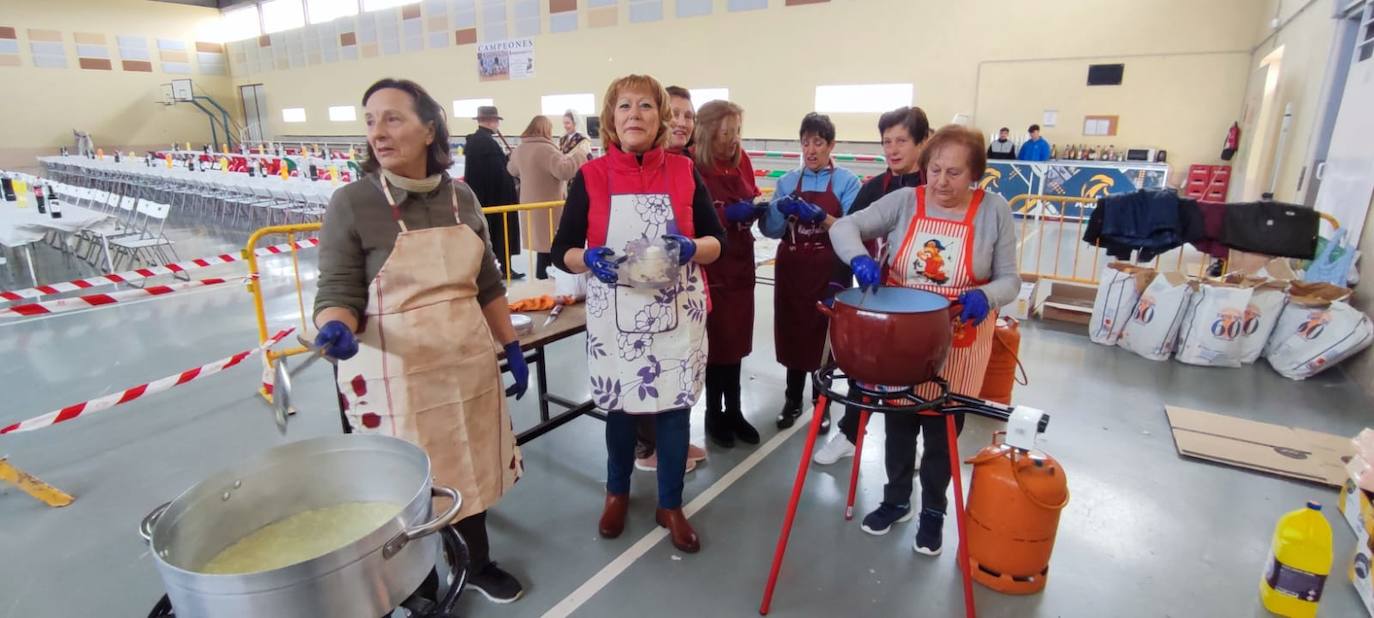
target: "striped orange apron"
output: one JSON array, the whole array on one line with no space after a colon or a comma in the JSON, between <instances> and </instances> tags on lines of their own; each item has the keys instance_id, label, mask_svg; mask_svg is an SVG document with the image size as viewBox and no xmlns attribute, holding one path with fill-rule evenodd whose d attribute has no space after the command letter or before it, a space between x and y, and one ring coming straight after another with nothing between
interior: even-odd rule
<instances>
[{"instance_id":1,"label":"striped orange apron","mask_svg":"<svg viewBox=\"0 0 1374 618\"><path fill-rule=\"evenodd\" d=\"M909 223L905 237L890 266L885 284L924 290L940 294L955 302L961 293L987 283L976 279L973 274L972 257L975 231L972 223L984 197L984 190L975 190L968 209L962 221L926 217L925 186L915 189L915 214ZM979 325L975 326L957 321L957 307L950 310L954 322L951 349L940 376L948 382L951 392L976 397L981 389L992 346L995 327L995 311ZM917 386L916 395L926 399L938 396L938 389L932 382Z\"/></svg>"}]
</instances>

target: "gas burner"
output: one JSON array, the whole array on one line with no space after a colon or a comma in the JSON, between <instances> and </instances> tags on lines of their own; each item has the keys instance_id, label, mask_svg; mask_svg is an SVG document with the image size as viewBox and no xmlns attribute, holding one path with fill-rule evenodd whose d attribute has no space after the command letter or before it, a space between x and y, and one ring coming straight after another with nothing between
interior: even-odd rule
<instances>
[{"instance_id":1,"label":"gas burner","mask_svg":"<svg viewBox=\"0 0 1374 618\"><path fill-rule=\"evenodd\" d=\"M823 394L831 404L841 404L874 413L891 414L920 414L929 415L972 414L1005 422L1012 418L1014 408L975 397L951 392L947 382L939 377L920 385L900 387L891 387L871 385L865 386L855 382L844 394L833 389L837 381L844 382L850 379L836 365L830 364L812 373L813 390ZM938 390L938 395L928 400L915 394L918 387L931 383ZM1045 415L1039 415L1033 420L1038 433L1045 430L1049 417Z\"/></svg>"},{"instance_id":2,"label":"gas burner","mask_svg":"<svg viewBox=\"0 0 1374 618\"><path fill-rule=\"evenodd\" d=\"M441 538L446 561L457 574L443 598L438 598L437 571L433 571L419 589L403 602L397 609L401 613L395 611L379 618L390 618L395 615L404 618L457 618L456 605L465 585L467 576L466 569L469 558L468 548L461 536L450 526L443 529L438 533ZM175 618L176 615L168 597L164 594L149 614L149 618Z\"/></svg>"}]
</instances>

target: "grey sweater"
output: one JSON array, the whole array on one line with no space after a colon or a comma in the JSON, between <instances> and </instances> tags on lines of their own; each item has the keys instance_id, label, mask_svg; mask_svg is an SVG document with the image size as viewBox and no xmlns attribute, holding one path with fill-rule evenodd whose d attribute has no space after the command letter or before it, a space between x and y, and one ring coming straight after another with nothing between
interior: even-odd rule
<instances>
[{"instance_id":1,"label":"grey sweater","mask_svg":"<svg viewBox=\"0 0 1374 618\"><path fill-rule=\"evenodd\" d=\"M350 308L359 318L365 313L368 297L368 287L393 250L400 227L392 217L377 174L372 173L337 190L333 194L324 218L319 247L319 274L314 309L315 314L328 307ZM391 191L408 229L413 230L456 225L449 191L456 190L459 216L485 243L485 251L477 280L477 301L482 305L505 294L504 282L494 254L485 219L473 191L462 183L453 183L446 173L436 190L423 194L413 194L393 185Z\"/></svg>"},{"instance_id":2,"label":"grey sweater","mask_svg":"<svg viewBox=\"0 0 1374 618\"><path fill-rule=\"evenodd\" d=\"M1016 229L1008 203L998 194L987 192L973 220L974 236L972 263L975 277L989 282L979 288L987 295L991 306L997 308L1012 302L1020 291L1020 278L1016 261ZM887 259L890 264L904 239L910 222L915 213L915 192L923 187L899 189L882 197L863 210L838 219L828 231L836 253L847 264L860 255L868 254L861 241L885 237L890 248ZM945 212L928 200L926 213L929 217L950 220L959 220L963 216Z\"/></svg>"}]
</instances>

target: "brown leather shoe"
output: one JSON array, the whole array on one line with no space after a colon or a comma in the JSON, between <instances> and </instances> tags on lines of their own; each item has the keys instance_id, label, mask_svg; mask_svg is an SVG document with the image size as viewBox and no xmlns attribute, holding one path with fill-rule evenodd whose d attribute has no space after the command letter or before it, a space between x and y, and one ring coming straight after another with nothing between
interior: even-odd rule
<instances>
[{"instance_id":1,"label":"brown leather shoe","mask_svg":"<svg viewBox=\"0 0 1374 618\"><path fill-rule=\"evenodd\" d=\"M697 553L700 549L699 539L681 508L673 509L657 508L656 513L656 522L661 526L669 529L673 545L680 550L689 553Z\"/></svg>"},{"instance_id":2,"label":"brown leather shoe","mask_svg":"<svg viewBox=\"0 0 1374 618\"><path fill-rule=\"evenodd\" d=\"M616 538L621 535L624 529L629 502L629 494L613 494L607 493L602 515L600 519L599 528L600 535L605 538Z\"/></svg>"}]
</instances>

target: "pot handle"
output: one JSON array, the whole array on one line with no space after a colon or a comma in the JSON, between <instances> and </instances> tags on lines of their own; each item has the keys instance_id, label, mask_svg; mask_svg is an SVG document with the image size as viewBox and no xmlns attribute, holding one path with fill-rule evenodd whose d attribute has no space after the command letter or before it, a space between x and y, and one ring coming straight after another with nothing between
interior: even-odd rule
<instances>
[{"instance_id":1,"label":"pot handle","mask_svg":"<svg viewBox=\"0 0 1374 618\"><path fill-rule=\"evenodd\" d=\"M142 520L139 527L139 533L145 542L151 543L152 529L160 518L171 505L171 501L160 505L154 509L147 515Z\"/></svg>"},{"instance_id":2,"label":"pot handle","mask_svg":"<svg viewBox=\"0 0 1374 618\"><path fill-rule=\"evenodd\" d=\"M461 509L462 497L458 491L448 487L435 485L431 489L431 494L435 497L443 496L449 498L452 502L449 508L430 521L404 530L385 544L383 550L383 558L388 560L394 556L411 541L438 532L451 523Z\"/></svg>"},{"instance_id":3,"label":"pot handle","mask_svg":"<svg viewBox=\"0 0 1374 618\"><path fill-rule=\"evenodd\" d=\"M817 301L817 310L828 318L833 319L835 315L834 309L828 306L822 301Z\"/></svg>"}]
</instances>

